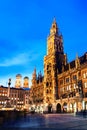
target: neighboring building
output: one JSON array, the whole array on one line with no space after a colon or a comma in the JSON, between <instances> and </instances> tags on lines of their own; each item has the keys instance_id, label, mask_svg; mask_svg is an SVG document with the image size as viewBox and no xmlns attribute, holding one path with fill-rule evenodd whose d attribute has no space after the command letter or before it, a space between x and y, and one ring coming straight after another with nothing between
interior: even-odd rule
<instances>
[{"instance_id":1,"label":"neighboring building","mask_svg":"<svg viewBox=\"0 0 87 130\"><path fill-rule=\"evenodd\" d=\"M84 109L86 109L87 111L87 53L80 57L76 56L76 58L75 60L70 62L69 64L67 61L67 56L64 52L63 45L63 40L62 36L59 32L59 29L55 20L54 20L52 24L52 26L50 30L50 34L47 39L47 54L44 58L44 79L42 75L41 78L41 82L39 76L37 78L36 71L35 69L33 75L32 80L32 84L31 88L32 94L32 101L36 108L37 105L41 105L43 106L43 110L49 112L62 112L60 111L69 112L73 112L80 111Z\"/></svg>"},{"instance_id":2,"label":"neighboring building","mask_svg":"<svg viewBox=\"0 0 87 130\"><path fill-rule=\"evenodd\" d=\"M8 94L8 89L6 87L0 86L0 110L2 108L5 103L6 105L6 101Z\"/></svg>"},{"instance_id":3,"label":"neighboring building","mask_svg":"<svg viewBox=\"0 0 87 130\"><path fill-rule=\"evenodd\" d=\"M11 105L12 108L13 106L13 108L18 110L22 110L26 109L29 110L29 93L30 89L28 88L15 88L11 87L9 93L9 98L8 95L8 87L0 86L0 109L4 108L4 106L5 106L8 99L9 99L9 101Z\"/></svg>"},{"instance_id":4,"label":"neighboring building","mask_svg":"<svg viewBox=\"0 0 87 130\"><path fill-rule=\"evenodd\" d=\"M44 79L41 73L41 71L38 75L37 77L36 70L35 68L32 76L32 80L31 93L31 105L35 105L35 109L41 109L40 106L41 108L43 103L44 97L44 92L43 94L44 90L44 84L43 83Z\"/></svg>"},{"instance_id":5,"label":"neighboring building","mask_svg":"<svg viewBox=\"0 0 87 130\"><path fill-rule=\"evenodd\" d=\"M29 110L30 104L30 88L23 88L24 94L24 109L25 109Z\"/></svg>"},{"instance_id":6,"label":"neighboring building","mask_svg":"<svg viewBox=\"0 0 87 130\"><path fill-rule=\"evenodd\" d=\"M29 80L30 79L26 76L25 78L24 76L23 86L22 83L22 78L21 74L17 74L16 77L15 87L10 87L11 83L11 78L10 80L9 78L8 87L0 86L0 109L5 108L7 103L9 103L9 108L10 106L15 109L22 110L26 109L29 110L30 95Z\"/></svg>"},{"instance_id":7,"label":"neighboring building","mask_svg":"<svg viewBox=\"0 0 87 130\"><path fill-rule=\"evenodd\" d=\"M84 109L86 109L87 111L87 53L84 54L84 55L80 57L76 56L76 59L73 61L62 66L63 67L62 72L62 73L58 75L58 91L59 99L60 99L62 100L57 102L62 106L63 110L68 111L72 111L70 112L76 111L80 111Z\"/></svg>"}]
</instances>

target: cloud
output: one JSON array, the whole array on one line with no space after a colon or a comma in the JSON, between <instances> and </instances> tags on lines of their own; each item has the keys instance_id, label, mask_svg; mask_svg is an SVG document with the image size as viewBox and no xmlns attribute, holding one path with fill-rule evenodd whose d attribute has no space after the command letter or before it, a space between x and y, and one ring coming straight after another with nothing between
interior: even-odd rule
<instances>
[{"instance_id":1,"label":"cloud","mask_svg":"<svg viewBox=\"0 0 87 130\"><path fill-rule=\"evenodd\" d=\"M7 67L17 65L22 65L27 63L29 59L28 60L28 55L25 53L21 53L23 54L19 54L14 57L6 59L2 62L0 64L1 67Z\"/></svg>"},{"instance_id":2,"label":"cloud","mask_svg":"<svg viewBox=\"0 0 87 130\"><path fill-rule=\"evenodd\" d=\"M38 60L38 58L39 58L41 54L37 53L37 51L29 51L31 52L21 53L19 54L10 58L8 57L6 57L3 61L1 58L0 63L0 67L9 67L19 65L25 65L26 63L26 65L32 62L34 62L34 60Z\"/></svg>"}]
</instances>

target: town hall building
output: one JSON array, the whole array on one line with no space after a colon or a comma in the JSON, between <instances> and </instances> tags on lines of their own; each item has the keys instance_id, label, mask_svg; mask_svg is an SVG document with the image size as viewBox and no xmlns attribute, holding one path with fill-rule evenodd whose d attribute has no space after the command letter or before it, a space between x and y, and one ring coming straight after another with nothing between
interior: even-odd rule
<instances>
[{"instance_id":1,"label":"town hall building","mask_svg":"<svg viewBox=\"0 0 87 130\"><path fill-rule=\"evenodd\" d=\"M48 113L55 112L73 112L80 111L86 109L87 111L87 52L85 53L80 57L79 58L77 54L75 59L76 60L74 60L70 62L67 61L67 56L64 52L63 41L62 35L59 33L59 29L57 25L55 18L54 20L51 27L49 36L47 38L47 53L44 57L44 77L40 72L38 76L37 76L36 72L36 68L34 71L32 77L31 96L32 101L31 105L32 105L32 103L35 108L36 109L41 107L41 110L42 108L44 112L50 112Z\"/></svg>"}]
</instances>

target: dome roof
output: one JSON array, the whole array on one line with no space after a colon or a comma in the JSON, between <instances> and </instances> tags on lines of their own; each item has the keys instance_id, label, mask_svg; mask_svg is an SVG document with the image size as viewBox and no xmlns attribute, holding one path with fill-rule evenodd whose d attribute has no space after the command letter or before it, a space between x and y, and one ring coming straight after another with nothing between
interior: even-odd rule
<instances>
[{"instance_id":1,"label":"dome roof","mask_svg":"<svg viewBox=\"0 0 87 130\"><path fill-rule=\"evenodd\" d=\"M25 79L29 79L26 75L24 78Z\"/></svg>"},{"instance_id":2,"label":"dome roof","mask_svg":"<svg viewBox=\"0 0 87 130\"><path fill-rule=\"evenodd\" d=\"M21 74L17 74L16 77L22 77L22 75Z\"/></svg>"}]
</instances>

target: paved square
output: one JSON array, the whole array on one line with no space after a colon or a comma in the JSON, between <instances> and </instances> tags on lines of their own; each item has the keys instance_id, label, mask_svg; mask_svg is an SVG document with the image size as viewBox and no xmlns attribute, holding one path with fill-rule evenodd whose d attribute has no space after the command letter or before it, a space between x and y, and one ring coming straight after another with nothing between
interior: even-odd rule
<instances>
[{"instance_id":1,"label":"paved square","mask_svg":"<svg viewBox=\"0 0 87 130\"><path fill-rule=\"evenodd\" d=\"M17 129L18 128L20 130L23 128L28 128L35 129L33 128L37 129L35 128L40 129L45 129L43 128L47 129L46 128L51 130L52 128L52 130L55 129L64 129L68 130L72 129L71 130L75 129L79 130L78 129L82 130L83 129L87 129L87 118L86 118L82 116L76 116L73 114L39 114L41 115L37 114L30 114L25 117L20 119L18 119L15 121L11 121L7 123L4 124L3 128L13 128Z\"/></svg>"}]
</instances>

